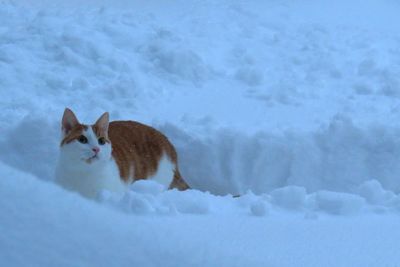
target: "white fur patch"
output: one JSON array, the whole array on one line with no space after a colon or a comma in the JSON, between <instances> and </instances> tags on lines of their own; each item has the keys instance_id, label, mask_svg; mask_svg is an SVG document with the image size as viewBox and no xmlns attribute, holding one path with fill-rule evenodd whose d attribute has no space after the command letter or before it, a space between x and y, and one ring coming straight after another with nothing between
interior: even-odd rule
<instances>
[{"instance_id":1,"label":"white fur patch","mask_svg":"<svg viewBox=\"0 0 400 267\"><path fill-rule=\"evenodd\" d=\"M171 183L173 179L174 173L175 168L176 168L174 163L170 161L170 160L167 156L163 155L159 162L157 172L152 176L147 179L155 181L161 184L167 189Z\"/></svg>"}]
</instances>

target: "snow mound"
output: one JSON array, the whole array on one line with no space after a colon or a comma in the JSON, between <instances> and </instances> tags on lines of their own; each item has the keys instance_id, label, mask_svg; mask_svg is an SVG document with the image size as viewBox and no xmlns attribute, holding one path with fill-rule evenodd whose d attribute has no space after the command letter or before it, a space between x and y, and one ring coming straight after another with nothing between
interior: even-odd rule
<instances>
[{"instance_id":1,"label":"snow mound","mask_svg":"<svg viewBox=\"0 0 400 267\"><path fill-rule=\"evenodd\" d=\"M395 194L393 192L385 190L380 183L376 180L371 180L365 182L359 186L358 191L360 195L361 196L365 198L368 203L378 205L382 205L386 204L391 201L395 198Z\"/></svg>"},{"instance_id":2,"label":"snow mound","mask_svg":"<svg viewBox=\"0 0 400 267\"><path fill-rule=\"evenodd\" d=\"M132 184L131 189L122 195L116 194L112 194L107 191L101 192L101 193L98 199L103 202L129 213L140 214L170 214L172 215L177 213L186 214L204 214L208 213L210 209L209 204L209 196L199 191L193 190L182 192L175 190L171 190L165 191L163 186L153 181L140 180Z\"/></svg>"},{"instance_id":3,"label":"snow mound","mask_svg":"<svg viewBox=\"0 0 400 267\"><path fill-rule=\"evenodd\" d=\"M323 191L318 191L315 196L315 200L316 208L320 210L331 214L340 215L347 215L354 214L360 212L365 205L365 201L362 197L355 195L344 193L333 192Z\"/></svg>"},{"instance_id":4,"label":"snow mound","mask_svg":"<svg viewBox=\"0 0 400 267\"><path fill-rule=\"evenodd\" d=\"M305 203L306 199L306 192L305 188L296 186L288 186L283 188L277 189L271 192L271 195L273 203L284 208L291 209L298 209L303 207Z\"/></svg>"}]
</instances>

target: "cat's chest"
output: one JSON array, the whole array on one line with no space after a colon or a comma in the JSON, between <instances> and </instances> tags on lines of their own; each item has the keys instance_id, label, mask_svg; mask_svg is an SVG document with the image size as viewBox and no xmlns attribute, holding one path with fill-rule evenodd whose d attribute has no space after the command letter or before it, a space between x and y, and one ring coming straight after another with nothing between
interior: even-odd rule
<instances>
[{"instance_id":1,"label":"cat's chest","mask_svg":"<svg viewBox=\"0 0 400 267\"><path fill-rule=\"evenodd\" d=\"M78 192L86 197L93 198L97 196L97 194L103 190L107 190L113 192L123 192L126 186L120 179L117 166L113 160L105 162L100 162L97 164L91 164L81 163L72 165L61 160L58 165L56 171L56 180L60 185L69 190Z\"/></svg>"}]
</instances>

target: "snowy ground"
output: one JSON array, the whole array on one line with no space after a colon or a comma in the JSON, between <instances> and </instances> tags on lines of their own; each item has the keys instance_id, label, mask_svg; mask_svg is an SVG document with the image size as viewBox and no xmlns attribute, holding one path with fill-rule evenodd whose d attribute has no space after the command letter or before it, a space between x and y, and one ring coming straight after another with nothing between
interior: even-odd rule
<instances>
[{"instance_id":1,"label":"snowy ground","mask_svg":"<svg viewBox=\"0 0 400 267\"><path fill-rule=\"evenodd\" d=\"M256 1L155 1L91 0L83 4L78 1L21 1L0 1L0 266L367 266L400 266L399 246L400 184L400 30L400 4L391 0L346 1L286 0ZM97 204L60 189L52 182L59 140L59 121L65 106L71 107L84 122L91 123L104 111L109 111L113 119L132 119L153 125L169 136L178 149L182 174L194 189L188 192L164 191L156 184L146 182L135 184L126 196L101 195ZM240 198L232 198L229 194L242 194Z\"/></svg>"}]
</instances>

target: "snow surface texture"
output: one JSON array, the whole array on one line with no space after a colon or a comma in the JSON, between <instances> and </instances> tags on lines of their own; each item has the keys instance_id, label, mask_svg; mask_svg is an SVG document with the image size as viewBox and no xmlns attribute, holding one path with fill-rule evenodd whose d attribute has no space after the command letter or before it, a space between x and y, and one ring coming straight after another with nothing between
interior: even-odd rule
<instances>
[{"instance_id":1,"label":"snow surface texture","mask_svg":"<svg viewBox=\"0 0 400 267\"><path fill-rule=\"evenodd\" d=\"M245 1L154 1L92 0L83 5L80 1L22 1L0 1L0 94L0 266L349 266L398 266L400 194L400 56L399 3L390 0L346 1ZM102 191L96 204L54 186L53 179L59 141L59 121L66 106L72 108L83 122L91 123L105 111L109 111L113 120L132 119L155 126L167 135L177 147L182 174L194 190L184 192L164 191L156 183L142 182L132 185L131 191L121 196ZM242 194L234 200L229 194Z\"/></svg>"}]
</instances>

